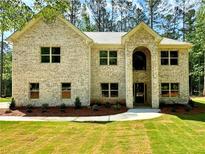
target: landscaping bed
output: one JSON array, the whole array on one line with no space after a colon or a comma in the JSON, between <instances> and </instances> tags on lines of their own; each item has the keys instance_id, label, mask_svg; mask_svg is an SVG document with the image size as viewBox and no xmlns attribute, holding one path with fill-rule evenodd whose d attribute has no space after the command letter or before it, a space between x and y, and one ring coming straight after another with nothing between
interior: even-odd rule
<instances>
[{"instance_id":1,"label":"landscaping bed","mask_svg":"<svg viewBox=\"0 0 205 154\"><path fill-rule=\"evenodd\" d=\"M161 108L161 113L170 114L196 114L205 113L205 104L203 104L195 103L195 106L190 108L189 108L185 105L178 104L172 105L166 105Z\"/></svg>"},{"instance_id":2,"label":"landscaping bed","mask_svg":"<svg viewBox=\"0 0 205 154\"><path fill-rule=\"evenodd\" d=\"M47 110L47 111L42 112L42 108L41 107L37 107L33 108L31 112L28 112L28 109L25 107L20 107L15 109L17 110L10 110L0 109L0 116L96 116L111 115L126 112L127 110L128 109L124 106L122 106L118 109L112 108L113 107L107 108L104 106L99 106L98 110L96 111L89 107L82 107L79 109L74 108L76 107L68 107L62 112L59 107L49 107Z\"/></svg>"}]
</instances>

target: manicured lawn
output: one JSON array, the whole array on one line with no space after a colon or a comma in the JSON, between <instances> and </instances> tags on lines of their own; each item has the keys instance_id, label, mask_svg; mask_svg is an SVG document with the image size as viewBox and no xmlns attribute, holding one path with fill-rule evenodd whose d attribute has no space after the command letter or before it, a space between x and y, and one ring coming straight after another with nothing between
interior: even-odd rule
<instances>
[{"instance_id":1,"label":"manicured lawn","mask_svg":"<svg viewBox=\"0 0 205 154\"><path fill-rule=\"evenodd\" d=\"M0 153L154 153L158 154L173 153L197 153L195 154L205 153L205 114L192 116L186 115L178 117L171 115L164 115L159 118L151 120L143 121L116 122L108 123L85 123L63 122L0 122Z\"/></svg>"},{"instance_id":2,"label":"manicured lawn","mask_svg":"<svg viewBox=\"0 0 205 154\"><path fill-rule=\"evenodd\" d=\"M10 102L11 100L11 98L10 97L2 98L0 96L0 103L3 102Z\"/></svg>"},{"instance_id":3,"label":"manicured lawn","mask_svg":"<svg viewBox=\"0 0 205 154\"><path fill-rule=\"evenodd\" d=\"M205 97L193 97L192 99L196 102L202 103L205 104Z\"/></svg>"},{"instance_id":4,"label":"manicured lawn","mask_svg":"<svg viewBox=\"0 0 205 154\"><path fill-rule=\"evenodd\" d=\"M65 122L0 122L0 153L55 153L128 153L147 153L162 154L177 153L182 154L186 153L195 154L205 154L205 113L202 114L192 115L164 115L159 118L150 120L140 121L117 122L103 123L87 123Z\"/></svg>"}]
</instances>

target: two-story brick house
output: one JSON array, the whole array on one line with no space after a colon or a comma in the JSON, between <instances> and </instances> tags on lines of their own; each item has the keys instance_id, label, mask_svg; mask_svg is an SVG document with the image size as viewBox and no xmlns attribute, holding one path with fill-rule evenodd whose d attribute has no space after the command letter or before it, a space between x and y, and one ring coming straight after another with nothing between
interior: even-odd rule
<instances>
[{"instance_id":1,"label":"two-story brick house","mask_svg":"<svg viewBox=\"0 0 205 154\"><path fill-rule=\"evenodd\" d=\"M30 104L38 106L47 103L52 106L56 106L65 103L69 105L73 105L76 97L80 98L82 105L87 106L93 101L106 102L117 102L115 101L125 102L128 108L132 108L138 104L147 104L154 108L158 108L160 100L170 101L174 100L180 103L187 103L189 97L188 64L188 51L192 45L188 43L162 37L155 32L149 27L145 23L141 23L129 32L83 32L61 17L57 17L55 22L48 24L43 21L42 17L38 17L27 23L23 29L12 34L7 40L13 43L12 92L18 106Z\"/></svg>"}]
</instances>

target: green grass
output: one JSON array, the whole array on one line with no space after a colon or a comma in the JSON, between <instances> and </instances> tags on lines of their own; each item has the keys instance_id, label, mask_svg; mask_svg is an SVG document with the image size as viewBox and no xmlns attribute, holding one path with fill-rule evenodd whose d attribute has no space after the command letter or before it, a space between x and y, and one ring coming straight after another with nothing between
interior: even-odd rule
<instances>
[{"instance_id":1,"label":"green grass","mask_svg":"<svg viewBox=\"0 0 205 154\"><path fill-rule=\"evenodd\" d=\"M11 100L11 98L10 97L2 98L0 96L0 103L3 102L10 102Z\"/></svg>"},{"instance_id":2,"label":"green grass","mask_svg":"<svg viewBox=\"0 0 205 154\"><path fill-rule=\"evenodd\" d=\"M157 119L142 121L117 122L105 123L85 123L63 122L0 122L0 153L78 153L154 153L158 154L173 153L186 153L199 154L205 153L205 114L195 115L197 116L186 115L179 117L171 115L164 115Z\"/></svg>"},{"instance_id":3,"label":"green grass","mask_svg":"<svg viewBox=\"0 0 205 154\"><path fill-rule=\"evenodd\" d=\"M54 154L61 153L106 153L139 153L139 154L143 153L150 154L148 153L161 154L188 154L186 153L195 154L205 154L205 113L201 114L193 115L183 115L179 116L171 115L164 115L158 118L150 120L140 121L117 122L103 123L88 123L66 122L0 122L0 153L9 153L22 154L33 153L31 154L40 153L50 153Z\"/></svg>"},{"instance_id":4,"label":"green grass","mask_svg":"<svg viewBox=\"0 0 205 154\"><path fill-rule=\"evenodd\" d=\"M192 97L192 99L196 102L202 103L205 104L205 97Z\"/></svg>"}]
</instances>

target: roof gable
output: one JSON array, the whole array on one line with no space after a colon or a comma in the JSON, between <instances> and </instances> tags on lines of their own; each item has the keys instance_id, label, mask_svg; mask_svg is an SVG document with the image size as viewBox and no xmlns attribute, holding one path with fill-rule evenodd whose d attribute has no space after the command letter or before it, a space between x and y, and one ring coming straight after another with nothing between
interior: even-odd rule
<instances>
[{"instance_id":1,"label":"roof gable","mask_svg":"<svg viewBox=\"0 0 205 154\"><path fill-rule=\"evenodd\" d=\"M136 32L142 29L144 29L146 31L155 38L156 41L159 42L161 41L162 37L153 30L147 25L143 22L140 23L140 24L135 27L130 31L126 34L122 36L122 44L124 44L126 40L130 38L133 34L138 33Z\"/></svg>"},{"instance_id":2,"label":"roof gable","mask_svg":"<svg viewBox=\"0 0 205 154\"><path fill-rule=\"evenodd\" d=\"M15 32L9 36L6 40L6 41L13 42L23 35L25 33L37 23L39 22L37 21L44 20L41 18L43 18L42 16L38 16L33 18L31 19L33 20L31 20L25 24L25 26L20 30ZM93 40L85 34L72 24L66 20L62 17L61 16L57 16L57 18L67 25L68 27L72 29L83 38L86 40L86 43L90 43L94 41Z\"/></svg>"}]
</instances>

